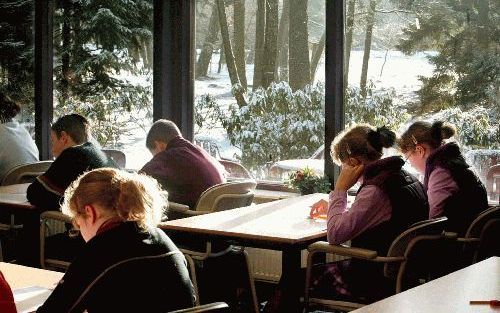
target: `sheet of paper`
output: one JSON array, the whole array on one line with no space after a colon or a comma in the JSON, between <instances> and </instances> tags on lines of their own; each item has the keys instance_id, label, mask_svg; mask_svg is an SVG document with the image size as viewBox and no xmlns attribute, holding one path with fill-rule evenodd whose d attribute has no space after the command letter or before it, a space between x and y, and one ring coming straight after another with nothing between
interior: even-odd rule
<instances>
[{"instance_id":1,"label":"sheet of paper","mask_svg":"<svg viewBox=\"0 0 500 313\"><path fill-rule=\"evenodd\" d=\"M16 307L18 313L26 313L36 311L37 308L43 304L48 297L49 297L53 290L38 286L31 286L13 290L14 299Z\"/></svg>"}]
</instances>

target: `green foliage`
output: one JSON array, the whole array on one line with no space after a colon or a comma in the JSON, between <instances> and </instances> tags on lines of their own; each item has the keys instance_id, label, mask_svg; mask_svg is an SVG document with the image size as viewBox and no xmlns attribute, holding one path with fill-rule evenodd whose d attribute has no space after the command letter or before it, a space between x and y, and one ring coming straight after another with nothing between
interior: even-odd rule
<instances>
[{"instance_id":1,"label":"green foliage","mask_svg":"<svg viewBox=\"0 0 500 313\"><path fill-rule=\"evenodd\" d=\"M358 87L348 87L346 91L346 124L351 125L357 123L367 123L379 127L384 125L393 130L399 129L402 125L408 121L410 117L405 108L403 102L398 102L398 98L396 92L393 88L385 90L376 89L374 84L370 81L367 86L367 98L364 100Z\"/></svg>"},{"instance_id":2,"label":"green foliage","mask_svg":"<svg viewBox=\"0 0 500 313\"><path fill-rule=\"evenodd\" d=\"M240 148L242 152L241 162L247 167L255 169L270 161L276 161L280 159L288 159L303 158L312 154L322 143L324 129L323 125L324 115L324 86L320 84L313 86L307 86L304 90L292 91L288 84L282 82L273 84L266 89L259 88L250 94L247 104L241 107L231 105L225 115L221 115L221 124L226 130L231 144Z\"/></svg>"},{"instance_id":3,"label":"green foliage","mask_svg":"<svg viewBox=\"0 0 500 313\"><path fill-rule=\"evenodd\" d=\"M33 1L2 1L0 4L0 12L2 12L0 19L0 90L22 105L23 109L23 121L33 114L34 84L33 65L34 53L33 46L34 42L33 29Z\"/></svg>"},{"instance_id":4,"label":"green foliage","mask_svg":"<svg viewBox=\"0 0 500 313\"><path fill-rule=\"evenodd\" d=\"M402 52L409 54L426 50L436 50L439 54L429 57L429 61L435 66L434 75L429 78L421 78L423 85L418 93L420 101L420 113L431 112L458 106L465 110L472 108L479 104L491 109L500 107L500 52L498 48L500 43L500 1L470 1L448 0L431 1L417 0L418 1L402 2L406 9L414 10L420 26L411 25L404 30L404 35L397 46Z\"/></svg>"},{"instance_id":5,"label":"green foliage","mask_svg":"<svg viewBox=\"0 0 500 313\"><path fill-rule=\"evenodd\" d=\"M441 120L451 122L456 126L460 143L464 144L474 149L480 148L482 147L492 149L496 149L500 148L500 128L498 122L495 123L494 120L490 119L488 110L480 106L478 106L467 111L463 111L458 107L443 110L432 117L436 120Z\"/></svg>"},{"instance_id":6,"label":"green foliage","mask_svg":"<svg viewBox=\"0 0 500 313\"><path fill-rule=\"evenodd\" d=\"M308 167L303 168L305 169L300 170L290 173L289 177L285 184L294 189L299 190L302 195L310 194L315 193L330 193L330 183L327 177L322 177L319 175L312 169Z\"/></svg>"},{"instance_id":7,"label":"green foliage","mask_svg":"<svg viewBox=\"0 0 500 313\"><path fill-rule=\"evenodd\" d=\"M55 113L60 116L65 113L74 111L84 114L91 119L94 125L93 131L100 143L104 145L115 144L120 135L124 135L123 129L127 122L137 122L142 127L141 118L152 116L151 105L152 91L151 84L143 85L133 81L128 77L144 77L150 83L152 59L152 18L153 7L152 0L134 0L95 1L81 0L79 1L60 1L56 6L54 21L54 38L55 60L54 64L55 80Z\"/></svg>"}]
</instances>

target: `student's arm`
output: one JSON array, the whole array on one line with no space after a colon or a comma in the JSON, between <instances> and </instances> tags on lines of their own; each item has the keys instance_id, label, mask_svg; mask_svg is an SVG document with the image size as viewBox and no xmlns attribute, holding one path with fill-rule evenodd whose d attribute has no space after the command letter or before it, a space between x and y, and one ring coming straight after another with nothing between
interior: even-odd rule
<instances>
[{"instance_id":1,"label":"student's arm","mask_svg":"<svg viewBox=\"0 0 500 313\"><path fill-rule=\"evenodd\" d=\"M445 206L447 199L458 192L458 186L452 177L448 170L440 167L436 167L432 172L429 177L427 192L430 210L429 211L429 218L435 218L443 215L444 206Z\"/></svg>"},{"instance_id":2,"label":"student's arm","mask_svg":"<svg viewBox=\"0 0 500 313\"><path fill-rule=\"evenodd\" d=\"M330 193L327 228L327 236L329 244L340 244L352 239L364 232L364 231L390 219L391 215L391 205L388 197L379 187L372 185L368 185L361 189L351 207L347 209L347 192L340 190L335 190Z\"/></svg>"},{"instance_id":3,"label":"student's arm","mask_svg":"<svg viewBox=\"0 0 500 313\"><path fill-rule=\"evenodd\" d=\"M69 148L62 152L58 158L56 158L47 171L38 177L36 179L27 189L27 198L29 202L43 210L58 209L60 205L59 203L63 196L64 192L71 182L77 178L83 171L80 157L73 149Z\"/></svg>"},{"instance_id":4,"label":"student's arm","mask_svg":"<svg viewBox=\"0 0 500 313\"><path fill-rule=\"evenodd\" d=\"M63 277L49 297L42 306L37 309L36 313L75 312L83 312L84 308L75 308L71 310L72 308L77 302L82 303L79 299L91 281L95 278L95 274L91 274L88 269L88 264L84 264L81 260L75 260L70 266Z\"/></svg>"}]
</instances>

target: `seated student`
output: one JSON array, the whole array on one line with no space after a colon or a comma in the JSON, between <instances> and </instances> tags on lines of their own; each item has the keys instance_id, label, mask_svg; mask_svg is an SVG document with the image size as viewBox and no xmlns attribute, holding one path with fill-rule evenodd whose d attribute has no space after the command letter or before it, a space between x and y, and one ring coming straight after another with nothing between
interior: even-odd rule
<instances>
[{"instance_id":1,"label":"seated student","mask_svg":"<svg viewBox=\"0 0 500 313\"><path fill-rule=\"evenodd\" d=\"M51 127L51 134L52 150L55 160L47 171L36 179L27 189L27 198L30 203L43 210L58 209L60 201L65 190L79 175L88 170L104 167L117 167L115 163L109 158L97 147L90 142L90 133L89 124L86 118L77 114L71 114L60 117Z\"/></svg>"},{"instance_id":2,"label":"seated student","mask_svg":"<svg viewBox=\"0 0 500 313\"><path fill-rule=\"evenodd\" d=\"M65 190L78 176L89 170L104 167L117 167L115 163L93 144L89 142L90 136L89 124L86 118L77 114L71 114L60 117L51 127L51 133L52 151L55 159L47 171L36 179L27 189L27 199L41 211L58 210ZM39 217L33 214L25 217L22 222L24 226L19 239L19 259L22 264L33 266L39 266ZM46 256L68 261L71 261L83 244L81 237L69 238L67 232L48 237L46 243Z\"/></svg>"},{"instance_id":3,"label":"seated student","mask_svg":"<svg viewBox=\"0 0 500 313\"><path fill-rule=\"evenodd\" d=\"M444 140L452 137L456 132L453 125L437 121L432 124L424 121L419 121L414 123L406 130L398 141L398 145L412 166L424 175L424 185L426 189L430 205L429 218L444 216L448 217L448 229L463 235L475 217L488 207L486 188L469 167L462 154L458 145L454 142L445 143Z\"/></svg>"},{"instance_id":4,"label":"seated student","mask_svg":"<svg viewBox=\"0 0 500 313\"><path fill-rule=\"evenodd\" d=\"M159 222L166 203L165 194L159 187L157 182L150 177L109 168L102 168L85 173L80 177L66 190L62 207L63 213L72 217L75 227L79 229L86 243L80 254L71 264L61 280L50 296L36 312L168 312L178 309L192 307L195 299L193 286L190 280L184 256L164 232L156 226Z\"/></svg>"},{"instance_id":5,"label":"seated student","mask_svg":"<svg viewBox=\"0 0 500 313\"><path fill-rule=\"evenodd\" d=\"M152 126L147 136L146 143L147 148L151 151L153 158L139 171L149 175L158 180L163 187L169 194L169 200L194 208L201 194L210 187L225 182L224 174L224 169L217 160L210 156L206 151L183 138L176 124L168 120L158 120Z\"/></svg>"},{"instance_id":6,"label":"seated student","mask_svg":"<svg viewBox=\"0 0 500 313\"><path fill-rule=\"evenodd\" d=\"M13 118L20 112L20 107L18 104L11 100L4 94L0 92L0 141L1 145L0 152L0 183L3 179L6 173L18 165L37 162L39 153L35 143L26 129Z\"/></svg>"},{"instance_id":7,"label":"seated student","mask_svg":"<svg viewBox=\"0 0 500 313\"><path fill-rule=\"evenodd\" d=\"M396 134L384 127L376 129L370 125L360 124L348 129L336 136L332 144L332 160L342 167L334 189L330 194L328 202L321 200L313 205L310 213L311 217L327 214L327 239L330 244L340 244L351 240L351 246L374 250L383 255L387 253L390 245L396 237L415 222L427 219L428 213L428 204L423 186L417 179L402 169L404 162L400 156L382 158L382 149L394 146ZM346 261L330 263L314 269L313 276L315 280L313 294L331 298L341 298L354 296L368 302L379 299L387 295L388 287L383 278L382 265L352 259ZM280 292L285 296L284 289L276 293L271 301L267 312L285 311L281 307ZM354 201L350 208L347 207L347 191L359 181L361 185ZM286 277L282 277L280 285L286 286Z\"/></svg>"}]
</instances>

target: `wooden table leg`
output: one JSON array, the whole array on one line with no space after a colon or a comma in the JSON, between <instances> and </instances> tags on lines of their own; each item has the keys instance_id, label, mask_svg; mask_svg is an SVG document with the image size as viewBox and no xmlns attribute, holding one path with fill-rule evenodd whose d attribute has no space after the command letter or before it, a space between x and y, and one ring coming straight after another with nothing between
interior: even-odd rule
<instances>
[{"instance_id":1,"label":"wooden table leg","mask_svg":"<svg viewBox=\"0 0 500 313\"><path fill-rule=\"evenodd\" d=\"M283 305L284 309L283 312L302 312L302 307L300 302L300 298L302 291L304 288L303 276L301 272L301 249L293 247L282 251L282 275L284 292L283 295Z\"/></svg>"}]
</instances>

